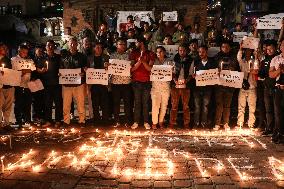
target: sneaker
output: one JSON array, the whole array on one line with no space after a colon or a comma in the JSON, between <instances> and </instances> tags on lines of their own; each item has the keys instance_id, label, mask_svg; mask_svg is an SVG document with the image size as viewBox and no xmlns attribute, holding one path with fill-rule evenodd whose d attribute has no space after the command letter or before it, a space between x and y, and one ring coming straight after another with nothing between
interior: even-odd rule
<instances>
[{"instance_id":1,"label":"sneaker","mask_svg":"<svg viewBox=\"0 0 284 189\"><path fill-rule=\"evenodd\" d=\"M131 127L131 129L137 129L139 125L137 125L139 124L135 122Z\"/></svg>"},{"instance_id":2,"label":"sneaker","mask_svg":"<svg viewBox=\"0 0 284 189\"><path fill-rule=\"evenodd\" d=\"M217 131L221 128L220 127L219 125L214 125L216 126L212 129L215 131Z\"/></svg>"},{"instance_id":3,"label":"sneaker","mask_svg":"<svg viewBox=\"0 0 284 189\"><path fill-rule=\"evenodd\" d=\"M200 124L203 129L204 129L208 126L207 125L206 123L202 123Z\"/></svg>"},{"instance_id":4,"label":"sneaker","mask_svg":"<svg viewBox=\"0 0 284 189\"><path fill-rule=\"evenodd\" d=\"M164 123L162 122L160 122L159 125L161 129L164 129Z\"/></svg>"},{"instance_id":5,"label":"sneaker","mask_svg":"<svg viewBox=\"0 0 284 189\"><path fill-rule=\"evenodd\" d=\"M124 126L125 128L129 128L131 126L127 123L125 123Z\"/></svg>"},{"instance_id":6,"label":"sneaker","mask_svg":"<svg viewBox=\"0 0 284 189\"><path fill-rule=\"evenodd\" d=\"M113 127L116 128L120 126L120 124L118 122L114 124Z\"/></svg>"},{"instance_id":7,"label":"sneaker","mask_svg":"<svg viewBox=\"0 0 284 189\"><path fill-rule=\"evenodd\" d=\"M148 130L152 128L151 127L148 123L144 123L144 127Z\"/></svg>"},{"instance_id":8,"label":"sneaker","mask_svg":"<svg viewBox=\"0 0 284 189\"><path fill-rule=\"evenodd\" d=\"M157 125L155 124L153 124L152 127L152 129L156 130L157 129Z\"/></svg>"},{"instance_id":9,"label":"sneaker","mask_svg":"<svg viewBox=\"0 0 284 189\"><path fill-rule=\"evenodd\" d=\"M47 121L48 122L44 122L46 123L41 126L43 127L50 127L51 125L51 123Z\"/></svg>"},{"instance_id":10,"label":"sneaker","mask_svg":"<svg viewBox=\"0 0 284 189\"><path fill-rule=\"evenodd\" d=\"M225 131L230 131L230 128L228 124L226 123L224 126Z\"/></svg>"}]
</instances>

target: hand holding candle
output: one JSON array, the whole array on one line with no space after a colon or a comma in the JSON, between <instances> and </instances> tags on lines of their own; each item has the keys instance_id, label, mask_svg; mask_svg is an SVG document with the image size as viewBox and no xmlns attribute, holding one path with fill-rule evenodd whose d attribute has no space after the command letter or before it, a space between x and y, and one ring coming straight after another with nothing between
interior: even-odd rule
<instances>
[{"instance_id":1,"label":"hand holding candle","mask_svg":"<svg viewBox=\"0 0 284 189\"><path fill-rule=\"evenodd\" d=\"M2 64L2 71L4 71L5 64Z\"/></svg>"},{"instance_id":2,"label":"hand holding candle","mask_svg":"<svg viewBox=\"0 0 284 189\"><path fill-rule=\"evenodd\" d=\"M49 62L48 61L44 62L46 63L46 68L48 71L48 66Z\"/></svg>"}]
</instances>

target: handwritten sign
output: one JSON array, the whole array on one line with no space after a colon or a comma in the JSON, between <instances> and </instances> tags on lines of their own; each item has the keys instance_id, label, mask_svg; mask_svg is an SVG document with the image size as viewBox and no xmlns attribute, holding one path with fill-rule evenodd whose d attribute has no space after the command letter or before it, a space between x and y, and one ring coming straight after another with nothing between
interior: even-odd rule
<instances>
[{"instance_id":1,"label":"handwritten sign","mask_svg":"<svg viewBox=\"0 0 284 189\"><path fill-rule=\"evenodd\" d=\"M209 70L202 70L196 71L196 76L195 78L196 82L196 86L206 86L219 84L219 73L218 69L211 69Z\"/></svg>"},{"instance_id":2,"label":"handwritten sign","mask_svg":"<svg viewBox=\"0 0 284 189\"><path fill-rule=\"evenodd\" d=\"M220 53L220 47L210 47L208 50L208 57L212 57L211 58L215 56L219 51Z\"/></svg>"},{"instance_id":3,"label":"handwritten sign","mask_svg":"<svg viewBox=\"0 0 284 189\"><path fill-rule=\"evenodd\" d=\"M150 81L171 81L172 79L172 74L173 66L169 65L153 65L152 69L151 70Z\"/></svg>"},{"instance_id":4,"label":"handwritten sign","mask_svg":"<svg viewBox=\"0 0 284 189\"><path fill-rule=\"evenodd\" d=\"M81 72L81 68L77 68L79 69L59 69L59 73L61 74L59 78L59 84L81 84L81 78L80 74Z\"/></svg>"},{"instance_id":5,"label":"handwritten sign","mask_svg":"<svg viewBox=\"0 0 284 189\"><path fill-rule=\"evenodd\" d=\"M169 60L173 60L175 55L178 53L178 49L179 45L159 45L162 46L166 49L166 56L167 56Z\"/></svg>"},{"instance_id":6,"label":"handwritten sign","mask_svg":"<svg viewBox=\"0 0 284 189\"><path fill-rule=\"evenodd\" d=\"M86 83L89 84L95 84L104 85L108 85L108 74L106 70L104 69L98 69L88 68L86 72Z\"/></svg>"},{"instance_id":7,"label":"handwritten sign","mask_svg":"<svg viewBox=\"0 0 284 189\"><path fill-rule=\"evenodd\" d=\"M163 12L163 16L162 20L166 22L167 21L177 21L178 19L178 15L177 11L174 11L170 12Z\"/></svg>"},{"instance_id":8,"label":"handwritten sign","mask_svg":"<svg viewBox=\"0 0 284 189\"><path fill-rule=\"evenodd\" d=\"M226 70L222 70L220 73L220 85L235 88L242 88L242 84L244 76L244 74L245 73L241 72Z\"/></svg>"},{"instance_id":9,"label":"handwritten sign","mask_svg":"<svg viewBox=\"0 0 284 189\"><path fill-rule=\"evenodd\" d=\"M272 14L266 15L257 19L257 29L281 29L282 24L282 20L284 17L284 13L280 13L276 14Z\"/></svg>"},{"instance_id":10,"label":"handwritten sign","mask_svg":"<svg viewBox=\"0 0 284 189\"><path fill-rule=\"evenodd\" d=\"M116 59L111 59L109 60L110 66L108 68L109 74L123 76L130 76L131 62L131 61L122 60Z\"/></svg>"},{"instance_id":11,"label":"handwritten sign","mask_svg":"<svg viewBox=\"0 0 284 189\"><path fill-rule=\"evenodd\" d=\"M15 70L6 68L4 68L4 75L0 74L0 83L4 85L15 86L20 86L21 82L21 78L22 72L20 71ZM2 69L1 70L2 72Z\"/></svg>"},{"instance_id":12,"label":"handwritten sign","mask_svg":"<svg viewBox=\"0 0 284 189\"><path fill-rule=\"evenodd\" d=\"M36 71L36 68L34 64L34 61L31 59L25 59L18 57L14 57L10 60L12 61L12 65L14 70L25 70L25 69L34 71L35 69Z\"/></svg>"},{"instance_id":13,"label":"handwritten sign","mask_svg":"<svg viewBox=\"0 0 284 189\"><path fill-rule=\"evenodd\" d=\"M233 42L235 42L240 43L243 39L243 37L248 35L247 32L233 32Z\"/></svg>"},{"instance_id":14,"label":"handwritten sign","mask_svg":"<svg viewBox=\"0 0 284 189\"><path fill-rule=\"evenodd\" d=\"M256 49L258 48L260 40L259 38L251 37L244 36L243 39L243 48Z\"/></svg>"},{"instance_id":15,"label":"handwritten sign","mask_svg":"<svg viewBox=\"0 0 284 189\"><path fill-rule=\"evenodd\" d=\"M44 89L44 87L40 79L38 79L34 81L31 81L27 83L28 87L32 93L35 92L40 91Z\"/></svg>"}]
</instances>

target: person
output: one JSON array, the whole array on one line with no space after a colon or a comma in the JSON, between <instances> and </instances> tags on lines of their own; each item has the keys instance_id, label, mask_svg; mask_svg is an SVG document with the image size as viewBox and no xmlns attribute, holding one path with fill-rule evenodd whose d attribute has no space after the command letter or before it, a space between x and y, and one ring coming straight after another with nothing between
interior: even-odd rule
<instances>
[{"instance_id":1,"label":"person","mask_svg":"<svg viewBox=\"0 0 284 189\"><path fill-rule=\"evenodd\" d=\"M111 85L113 102L114 116L115 123L114 127L118 127L122 125L122 121L121 121L119 116L120 110L120 103L122 97L124 105L125 120L124 127L129 127L132 121L131 98L132 94L131 81L131 77L129 76L124 76L112 75L111 78ZM119 38L116 45L117 51L111 54L110 55L110 59L129 60L129 53L125 50L127 49L127 45L126 41L122 38Z\"/></svg>"},{"instance_id":2,"label":"person","mask_svg":"<svg viewBox=\"0 0 284 189\"><path fill-rule=\"evenodd\" d=\"M189 55L193 60L197 58L198 58L199 53L198 50L199 44L198 46L198 41L197 39L193 39L190 41L189 50L190 50Z\"/></svg>"},{"instance_id":3,"label":"person","mask_svg":"<svg viewBox=\"0 0 284 189\"><path fill-rule=\"evenodd\" d=\"M138 38L136 42L136 45L137 49L131 52L130 57L130 59L134 64L131 69L132 74L134 97L134 122L131 128L134 129L138 128L138 124L140 120L141 110L143 110L143 117L144 127L147 129L151 129L151 126L149 124L149 102L151 85L150 84L150 72L153 64L155 60L155 54L147 49L146 44L145 38Z\"/></svg>"},{"instance_id":4,"label":"person","mask_svg":"<svg viewBox=\"0 0 284 189\"><path fill-rule=\"evenodd\" d=\"M187 34L184 30L184 28L182 24L179 23L176 25L177 31L173 34L172 39L175 44L182 44L186 40L188 39L188 35Z\"/></svg>"},{"instance_id":5,"label":"person","mask_svg":"<svg viewBox=\"0 0 284 189\"><path fill-rule=\"evenodd\" d=\"M32 98L30 89L28 87L28 82L30 81L31 77L31 71L34 67L34 61L28 57L29 48L25 45L21 44L18 49L18 55L14 57L13 56L11 60L12 64L12 69L17 70L21 70L22 72L21 81L20 86L15 87L15 101L14 112L17 126L18 124L20 129L24 125L29 126L31 123L31 110ZM24 62L28 63L25 65L30 65L30 66L23 68L25 69L20 68L20 62Z\"/></svg>"},{"instance_id":6,"label":"person","mask_svg":"<svg viewBox=\"0 0 284 189\"><path fill-rule=\"evenodd\" d=\"M276 84L274 90L274 116L275 124L272 137L272 141L275 143L284 143L284 125L283 121L284 111L284 63L284 41L283 38L280 44L280 48L281 54L277 56L274 57L271 61L269 72L269 77L271 78L275 78L276 80Z\"/></svg>"},{"instance_id":7,"label":"person","mask_svg":"<svg viewBox=\"0 0 284 189\"><path fill-rule=\"evenodd\" d=\"M151 95L152 103L152 129L157 129L157 125L159 124L160 128L164 128L164 119L166 112L170 95L170 81L152 81ZM154 63L154 65L161 65L174 66L174 63L167 58L166 55L166 49L162 46L156 47L156 51L157 57Z\"/></svg>"},{"instance_id":8,"label":"person","mask_svg":"<svg viewBox=\"0 0 284 189\"><path fill-rule=\"evenodd\" d=\"M238 119L237 123L239 128L242 128L244 125L244 121L246 105L248 102L249 111L248 126L249 128L253 128L255 123L256 118L255 117L256 104L257 96L256 90L257 84L257 77L259 64L257 59L253 55L253 50L249 49L245 49L245 54L243 59L243 52L242 41L240 44L240 48L237 55L237 59L239 63L241 72L244 72L244 75L243 88L240 89L238 100ZM254 51L255 53L256 55L256 51Z\"/></svg>"},{"instance_id":9,"label":"person","mask_svg":"<svg viewBox=\"0 0 284 189\"><path fill-rule=\"evenodd\" d=\"M209 105L213 90L213 86L195 86L193 93L194 97L194 108L195 106L194 115L194 127L199 128L197 127L207 128L208 126L208 113ZM208 57L208 47L203 45L198 48L198 57L192 62L195 62L191 65L190 72L190 76L191 74L194 80L196 76L196 71L213 69L217 68L217 66L214 60L214 59Z\"/></svg>"},{"instance_id":10,"label":"person","mask_svg":"<svg viewBox=\"0 0 284 189\"><path fill-rule=\"evenodd\" d=\"M53 105L54 103L55 107L55 122L54 126L56 127L60 127L63 116L63 112L62 108L63 104L62 95L62 88L60 84L59 86L59 71L61 60L61 59L60 55L56 54L55 55L54 49L55 51L55 42L52 40L48 40L46 43L45 50L46 48L46 53L44 56L44 61L40 62L37 66L37 70L41 76L44 87L44 94L45 114L44 119L45 117L45 122L42 126L44 127L48 127L53 125L52 113Z\"/></svg>"},{"instance_id":11,"label":"person","mask_svg":"<svg viewBox=\"0 0 284 189\"><path fill-rule=\"evenodd\" d=\"M263 119L264 121L265 119L265 129L263 133L263 135L267 135L272 134L274 127L274 115L273 94L273 90L276 82L274 78L270 78L269 76L269 72L271 61L276 55L276 48L277 44L276 43L271 41L266 44L266 52L263 60L261 61L258 76L259 80L258 85L259 86L263 88L258 90L260 91L258 92L262 93L262 99L264 102L264 109L265 115Z\"/></svg>"},{"instance_id":12,"label":"person","mask_svg":"<svg viewBox=\"0 0 284 189\"><path fill-rule=\"evenodd\" d=\"M223 118L224 128L226 130L230 130L229 121L230 115L231 103L233 95L235 88L229 87L220 86L216 86L215 92L216 102L215 122L215 126L212 130L219 130L222 118ZM221 51L215 56L215 60L217 63L220 71L225 70L237 71L239 70L239 66L236 59L234 55L231 51L230 44L231 43L227 41L223 41L221 47Z\"/></svg>"},{"instance_id":13,"label":"person","mask_svg":"<svg viewBox=\"0 0 284 189\"><path fill-rule=\"evenodd\" d=\"M92 85L91 86L91 93L93 109L94 117L94 124L96 125L101 123L104 124L108 124L109 120L109 112L110 114L109 107L108 92L108 88L106 85L94 84ZM88 64L88 68L102 69L106 69L107 65L107 62L109 62L109 56L103 53L103 44L99 42L98 41L93 48L93 55L94 53L93 61L89 66ZM102 111L102 118L100 115L100 108Z\"/></svg>"},{"instance_id":14,"label":"person","mask_svg":"<svg viewBox=\"0 0 284 189\"><path fill-rule=\"evenodd\" d=\"M65 84L62 86L63 106L63 114L64 126L66 127L70 125L70 112L71 108L72 98L74 98L77 104L77 108L79 116L79 120L78 122L80 126L84 126L85 124L85 99L84 101L85 95L85 90L84 82L85 84L84 75L85 75L84 70L86 68L87 64L87 58L81 53L77 51L78 42L76 38L71 38L68 44L69 45L69 49L68 53L65 58L61 59L60 69L72 69L81 68L82 72L80 74L81 78L82 76L82 80L81 84Z\"/></svg>"},{"instance_id":15,"label":"person","mask_svg":"<svg viewBox=\"0 0 284 189\"><path fill-rule=\"evenodd\" d=\"M204 45L205 44L204 40L204 36L203 35L200 31L200 25L199 23L195 23L194 26L193 32L190 33L190 38L192 39L196 39L198 43L198 46Z\"/></svg>"},{"instance_id":16,"label":"person","mask_svg":"<svg viewBox=\"0 0 284 189\"><path fill-rule=\"evenodd\" d=\"M174 56L175 71L173 79L173 84L171 90L171 102L172 108L170 114L170 123L169 128L173 128L176 127L177 123L177 115L179 100L181 97L183 109L183 116L184 128L189 128L190 118L189 101L190 97L189 80L190 79L189 75L189 71L192 61L190 57L187 53L187 46L183 44L181 44L178 48L178 53Z\"/></svg>"},{"instance_id":17,"label":"person","mask_svg":"<svg viewBox=\"0 0 284 189\"><path fill-rule=\"evenodd\" d=\"M15 90L13 86L7 85L3 85L2 89L1 87L0 90L0 130L11 131L14 129L10 126L10 119L12 108L13 103L14 99L14 92ZM8 57L8 48L4 43L0 43L0 65L4 68L12 69L12 65L10 60ZM6 74L5 73L4 69L2 70L1 68L0 73L2 75Z\"/></svg>"}]
</instances>

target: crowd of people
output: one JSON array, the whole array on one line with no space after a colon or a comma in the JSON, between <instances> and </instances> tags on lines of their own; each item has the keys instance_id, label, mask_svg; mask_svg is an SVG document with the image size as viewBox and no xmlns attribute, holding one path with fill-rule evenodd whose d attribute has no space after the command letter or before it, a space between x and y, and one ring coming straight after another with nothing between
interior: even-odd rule
<instances>
[{"instance_id":1,"label":"crowd of people","mask_svg":"<svg viewBox=\"0 0 284 189\"><path fill-rule=\"evenodd\" d=\"M16 57L9 57L9 50L5 44L0 43L0 64L9 69L16 69L18 61L14 59L32 59L36 69L22 69L21 85L16 87L3 85L0 91L0 118L2 130L12 131L10 120L13 104L16 123L20 127L27 123L40 122L41 126L68 127L76 109L78 113L78 124L86 127L86 104L88 104L89 117L94 125L111 125L115 127L130 127L136 130L142 122L145 129L176 128L178 124L178 110L182 108L184 128L198 128L220 130L222 125L226 131L235 126L230 122L231 104L237 107L237 127L241 128L245 126L262 129L264 135L272 135L272 142L279 143L284 143L284 53L283 26L278 41L272 39L264 40L256 29L256 24L249 28L248 35L262 38L258 49L253 50L243 47L242 43L234 43L231 31L226 26L219 34L212 24L204 34L199 31L199 24L195 23L193 27L185 27L180 22L173 26L171 22L161 22L142 23L140 29L134 25L133 17L129 15L127 24L118 32L108 31L107 24L102 24L93 41L88 35L79 40L75 36L69 39L67 48L61 50L60 54L55 54L55 41L49 40L44 46L40 45L36 46L33 53L31 46L24 44L19 45ZM213 86L196 86L195 78L197 71L202 70L217 69L244 72L243 88L239 89L217 85ZM86 72L87 68L108 69L110 59L128 60L131 65L131 76L110 75L109 85L86 85ZM150 76L153 65L172 65L173 81L150 81ZM60 69L75 69L81 68L81 84L59 84ZM40 79L45 89L32 93L27 85L29 81ZM166 50L162 45L174 45L178 45L178 51L173 60L168 57ZM213 57L208 57L208 47L220 46L220 51ZM234 104L232 99L237 90L238 94L238 103ZM236 24L234 31L243 31L240 24ZM120 116L121 110L121 98L123 102L123 111L126 116ZM257 106L259 110L258 121L256 122L256 110ZM248 109L248 121L244 118ZM169 109L169 120L166 119L167 111ZM193 112L193 120L190 117L191 108ZM6 74L2 66L1 75ZM53 108L55 112L55 119L53 119ZM152 116L150 121L149 111Z\"/></svg>"}]
</instances>

